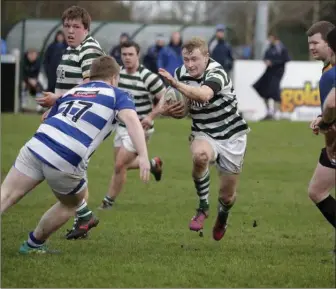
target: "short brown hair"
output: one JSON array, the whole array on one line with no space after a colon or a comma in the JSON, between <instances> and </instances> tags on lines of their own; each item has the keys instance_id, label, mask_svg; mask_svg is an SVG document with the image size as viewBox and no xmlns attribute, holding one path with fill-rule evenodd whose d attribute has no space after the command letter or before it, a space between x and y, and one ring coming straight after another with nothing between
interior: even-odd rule
<instances>
[{"instance_id":1,"label":"short brown hair","mask_svg":"<svg viewBox=\"0 0 336 289\"><path fill-rule=\"evenodd\" d=\"M120 67L114 58L110 56L105 55L97 58L93 61L91 66L90 73L90 80L106 80L114 76L119 75L120 71Z\"/></svg>"},{"instance_id":2,"label":"short brown hair","mask_svg":"<svg viewBox=\"0 0 336 289\"><path fill-rule=\"evenodd\" d=\"M134 47L136 50L137 54L141 53L140 52L140 48L139 44L134 41L130 40L127 41L121 44L120 48L122 49L123 48L127 48Z\"/></svg>"},{"instance_id":3,"label":"short brown hair","mask_svg":"<svg viewBox=\"0 0 336 289\"><path fill-rule=\"evenodd\" d=\"M330 31L327 35L327 42L329 46L333 51L336 55L336 28L334 28L334 29Z\"/></svg>"},{"instance_id":4,"label":"short brown hair","mask_svg":"<svg viewBox=\"0 0 336 289\"><path fill-rule=\"evenodd\" d=\"M63 12L62 17L62 23L64 24L65 19L70 20L80 19L85 29L90 30L91 18L90 14L87 11L87 10L81 7L77 6L71 6Z\"/></svg>"},{"instance_id":5,"label":"short brown hair","mask_svg":"<svg viewBox=\"0 0 336 289\"><path fill-rule=\"evenodd\" d=\"M207 42L203 39L199 37L192 37L191 39L187 41L182 45L182 49L186 49L188 52L192 52L193 50L198 49L202 52L201 53L205 55L208 54L208 47Z\"/></svg>"},{"instance_id":6,"label":"short brown hair","mask_svg":"<svg viewBox=\"0 0 336 289\"><path fill-rule=\"evenodd\" d=\"M309 38L310 37L316 34L320 33L323 40L326 41L327 41L327 36L329 32L335 28L335 27L331 22L325 21L320 21L315 23L307 30L306 34Z\"/></svg>"}]
</instances>

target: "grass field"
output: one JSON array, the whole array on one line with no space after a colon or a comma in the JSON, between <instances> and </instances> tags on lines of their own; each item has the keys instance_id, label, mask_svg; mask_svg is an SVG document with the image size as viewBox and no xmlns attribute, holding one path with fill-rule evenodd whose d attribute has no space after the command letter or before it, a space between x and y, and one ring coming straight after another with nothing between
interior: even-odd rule
<instances>
[{"instance_id":1,"label":"grass field","mask_svg":"<svg viewBox=\"0 0 336 289\"><path fill-rule=\"evenodd\" d=\"M157 120L155 134L150 145L150 156L159 155L165 160L164 178L159 184L154 181L146 185L140 182L136 171L129 173L128 181L114 208L109 211L97 211L96 209L105 193L113 167L112 154L113 138L106 140L92 158L89 169L90 206L100 218L100 225L92 231L88 240L66 241L62 237L72 221L50 238L49 247L63 250L61 255L38 256L20 256L17 249L27 237L27 232L35 227L41 215L56 201L45 183L28 195L2 217L2 287L58 288L67 287L85 288L148 287L203 287L207 288L220 287L335 287L333 246L334 242L333 230L307 197L307 186L318 157L322 139L311 134L307 123L273 122L250 123L252 130L249 136L247 153L236 204L232 211L229 228L224 239L219 242L212 240L211 233L216 214L218 185L216 171L212 169L211 204L210 218L206 221L203 239L187 228L197 204L197 200L190 175L191 165L188 146L189 120ZM39 117L34 115L2 115L1 169L2 177L8 172L21 146L33 134L39 123ZM251 226L256 220L258 227Z\"/></svg>"}]
</instances>

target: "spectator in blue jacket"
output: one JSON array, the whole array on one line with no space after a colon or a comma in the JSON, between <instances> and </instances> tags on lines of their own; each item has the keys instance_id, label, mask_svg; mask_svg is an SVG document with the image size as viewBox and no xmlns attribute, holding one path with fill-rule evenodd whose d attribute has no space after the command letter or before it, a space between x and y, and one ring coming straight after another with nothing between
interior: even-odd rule
<instances>
[{"instance_id":1,"label":"spectator in blue jacket","mask_svg":"<svg viewBox=\"0 0 336 289\"><path fill-rule=\"evenodd\" d=\"M173 76L175 71L179 66L183 65L182 50L182 41L181 34L178 32L173 32L171 36L171 39L169 44L161 49L159 53L158 58L157 64L158 68L162 68L166 70Z\"/></svg>"},{"instance_id":2,"label":"spectator in blue jacket","mask_svg":"<svg viewBox=\"0 0 336 289\"><path fill-rule=\"evenodd\" d=\"M7 54L7 45L5 40L1 38L1 55Z\"/></svg>"},{"instance_id":3,"label":"spectator in blue jacket","mask_svg":"<svg viewBox=\"0 0 336 289\"><path fill-rule=\"evenodd\" d=\"M156 37L156 41L155 44L149 47L146 55L144 56L143 63L145 67L154 73L158 74L158 68L157 64L158 56L161 50L164 46L165 44L165 40L162 34L158 34Z\"/></svg>"},{"instance_id":4,"label":"spectator in blue jacket","mask_svg":"<svg viewBox=\"0 0 336 289\"><path fill-rule=\"evenodd\" d=\"M113 47L110 51L109 55L113 57L121 67L123 64L121 58L121 44L129 40L130 40L130 36L126 33L123 33L120 35L119 44Z\"/></svg>"},{"instance_id":5,"label":"spectator in blue jacket","mask_svg":"<svg viewBox=\"0 0 336 289\"><path fill-rule=\"evenodd\" d=\"M46 76L48 80L48 87L47 91L54 92L55 89L57 76L56 75L57 68L67 47L67 44L63 33L60 29L56 34L55 37L54 42L49 45L45 53L44 58L44 68Z\"/></svg>"},{"instance_id":6,"label":"spectator in blue jacket","mask_svg":"<svg viewBox=\"0 0 336 289\"><path fill-rule=\"evenodd\" d=\"M220 24L216 26L216 37L217 43L213 50L212 49L211 58L212 58L223 66L224 70L228 73L230 73L233 67L233 59L231 46L225 41L225 26L221 24Z\"/></svg>"}]
</instances>

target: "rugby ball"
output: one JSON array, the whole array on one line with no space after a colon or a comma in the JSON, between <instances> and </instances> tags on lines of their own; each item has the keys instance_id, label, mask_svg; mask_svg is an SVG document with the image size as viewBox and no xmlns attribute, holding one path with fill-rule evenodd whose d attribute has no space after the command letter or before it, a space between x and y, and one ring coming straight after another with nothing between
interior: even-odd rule
<instances>
[{"instance_id":1,"label":"rugby ball","mask_svg":"<svg viewBox=\"0 0 336 289\"><path fill-rule=\"evenodd\" d=\"M166 90L166 94L165 92L164 99L166 104L173 104L177 102L182 102L184 106L184 111L183 116L180 117L182 118L186 117L189 113L189 102L187 98L180 92L176 89L170 86Z\"/></svg>"}]
</instances>

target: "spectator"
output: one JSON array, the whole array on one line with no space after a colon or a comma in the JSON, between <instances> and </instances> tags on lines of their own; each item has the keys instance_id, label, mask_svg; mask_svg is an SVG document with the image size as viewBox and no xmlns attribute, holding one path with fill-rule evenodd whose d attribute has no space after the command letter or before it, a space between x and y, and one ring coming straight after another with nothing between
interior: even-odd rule
<instances>
[{"instance_id":1,"label":"spectator","mask_svg":"<svg viewBox=\"0 0 336 289\"><path fill-rule=\"evenodd\" d=\"M47 49L44 58L44 68L48 81L48 91L53 92L55 91L56 81L57 76L56 75L57 68L62 58L62 56L67 47L67 44L63 33L61 30L57 32L53 43L50 44Z\"/></svg>"},{"instance_id":2,"label":"spectator","mask_svg":"<svg viewBox=\"0 0 336 289\"><path fill-rule=\"evenodd\" d=\"M40 71L41 63L37 51L33 49L29 49L25 54L24 56L23 63L23 74L22 93L23 107L28 98L28 94L29 94L35 97L39 97L42 96L41 93L43 89L42 85L39 83L38 78Z\"/></svg>"},{"instance_id":3,"label":"spectator","mask_svg":"<svg viewBox=\"0 0 336 289\"><path fill-rule=\"evenodd\" d=\"M7 54L7 45L5 40L1 38L1 55Z\"/></svg>"},{"instance_id":4,"label":"spectator","mask_svg":"<svg viewBox=\"0 0 336 289\"><path fill-rule=\"evenodd\" d=\"M252 45L250 44L245 44L247 45L243 45L242 50L242 59L251 59L252 57Z\"/></svg>"},{"instance_id":5,"label":"spectator","mask_svg":"<svg viewBox=\"0 0 336 289\"><path fill-rule=\"evenodd\" d=\"M216 61L221 64L224 69L227 73L230 73L233 67L233 59L231 46L225 41L225 26L221 24L220 24L216 26L216 39L217 43L216 45L213 49L211 53L211 58L212 58Z\"/></svg>"},{"instance_id":6,"label":"spectator","mask_svg":"<svg viewBox=\"0 0 336 289\"><path fill-rule=\"evenodd\" d=\"M114 57L118 64L121 66L124 64L122 64L121 55L121 44L129 40L130 40L130 36L126 33L123 33L120 35L119 44L113 47L110 51L110 56Z\"/></svg>"},{"instance_id":7,"label":"spectator","mask_svg":"<svg viewBox=\"0 0 336 289\"><path fill-rule=\"evenodd\" d=\"M273 119L279 113L280 109L281 102L280 89L280 83L285 71L285 64L290 60L287 49L281 42L277 36L273 33L270 33L268 38L269 42L269 45L265 52L264 61L266 65L266 69L264 73L261 77L253 86L260 96L264 99L267 110L267 116L263 119ZM270 108L269 99L274 99L274 108L273 110Z\"/></svg>"},{"instance_id":8,"label":"spectator","mask_svg":"<svg viewBox=\"0 0 336 289\"><path fill-rule=\"evenodd\" d=\"M175 69L182 65L183 65L182 50L182 41L181 34L178 32L173 32L171 36L170 43L162 48L159 53L157 63L158 68L163 68L169 72L170 74L174 75Z\"/></svg>"},{"instance_id":9,"label":"spectator","mask_svg":"<svg viewBox=\"0 0 336 289\"><path fill-rule=\"evenodd\" d=\"M156 37L156 43L150 47L148 49L147 53L144 57L143 63L145 67L154 73L158 74L158 69L157 62L159 53L164 46L165 45L165 41L163 36L162 34L158 34Z\"/></svg>"}]
</instances>

